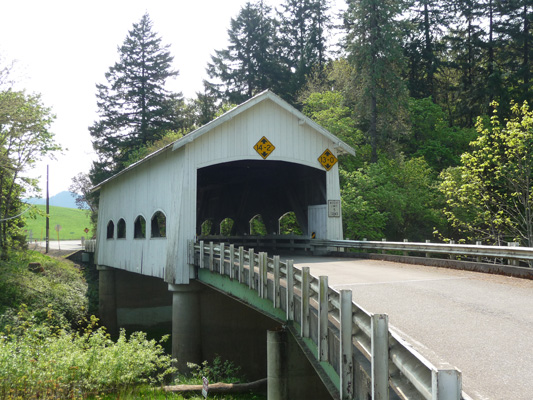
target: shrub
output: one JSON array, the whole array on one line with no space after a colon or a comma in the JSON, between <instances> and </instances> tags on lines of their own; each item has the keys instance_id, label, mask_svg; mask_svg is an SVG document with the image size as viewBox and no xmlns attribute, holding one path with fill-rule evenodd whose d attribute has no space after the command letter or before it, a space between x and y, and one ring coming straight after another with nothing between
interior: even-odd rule
<instances>
[{"instance_id":1,"label":"shrub","mask_svg":"<svg viewBox=\"0 0 533 400\"><path fill-rule=\"evenodd\" d=\"M70 332L69 327L55 325L47 322L54 321L53 310L48 310L48 321L43 323L37 323L35 317L22 308L17 317L16 324L7 328L5 333L0 333L0 398L8 399L69 398L83 398L89 393L99 393L118 390L142 383L162 383L165 377L175 371L171 366L171 357L165 354L160 342L148 340L144 332L135 332L129 338L123 329L117 341L113 342L103 327L97 328L97 320L94 316L89 320L86 328L80 332Z\"/></svg>"}]
</instances>

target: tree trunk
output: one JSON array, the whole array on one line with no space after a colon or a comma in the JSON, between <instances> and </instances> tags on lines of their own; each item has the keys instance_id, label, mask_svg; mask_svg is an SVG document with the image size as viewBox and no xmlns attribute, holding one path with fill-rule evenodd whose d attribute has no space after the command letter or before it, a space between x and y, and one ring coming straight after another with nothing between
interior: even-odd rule
<instances>
[{"instance_id":1,"label":"tree trunk","mask_svg":"<svg viewBox=\"0 0 533 400\"><path fill-rule=\"evenodd\" d=\"M209 385L208 390L209 393L217 394L224 393L245 393L250 391L261 392L266 391L267 379L266 378L253 382L238 384L215 383ZM165 386L163 391L178 393L201 393L203 386L201 385L176 385L174 386Z\"/></svg>"}]
</instances>

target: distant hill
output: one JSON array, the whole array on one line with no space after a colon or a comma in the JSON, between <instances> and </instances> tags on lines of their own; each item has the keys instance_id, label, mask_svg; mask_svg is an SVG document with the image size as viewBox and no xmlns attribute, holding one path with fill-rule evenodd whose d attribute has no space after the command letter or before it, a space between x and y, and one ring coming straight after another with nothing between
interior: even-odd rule
<instances>
[{"instance_id":1,"label":"distant hill","mask_svg":"<svg viewBox=\"0 0 533 400\"><path fill-rule=\"evenodd\" d=\"M78 208L75 202L75 198L76 194L68 191L63 191L50 198L49 202L50 206L62 207L67 208ZM46 205L46 199L35 198L31 198L24 201L30 204L41 205Z\"/></svg>"}]
</instances>

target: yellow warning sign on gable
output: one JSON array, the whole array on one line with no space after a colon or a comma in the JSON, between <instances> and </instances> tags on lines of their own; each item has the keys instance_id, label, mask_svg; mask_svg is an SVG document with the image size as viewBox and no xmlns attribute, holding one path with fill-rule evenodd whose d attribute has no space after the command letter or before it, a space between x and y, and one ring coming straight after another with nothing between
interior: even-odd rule
<instances>
[{"instance_id":1,"label":"yellow warning sign on gable","mask_svg":"<svg viewBox=\"0 0 533 400\"><path fill-rule=\"evenodd\" d=\"M328 171L336 164L338 160L337 159L333 153L328 149L326 149L321 155L318 159L319 163Z\"/></svg>"},{"instance_id":2,"label":"yellow warning sign on gable","mask_svg":"<svg viewBox=\"0 0 533 400\"><path fill-rule=\"evenodd\" d=\"M264 159L265 159L275 150L275 146L265 137L264 136L255 144L254 148L259 155Z\"/></svg>"}]
</instances>

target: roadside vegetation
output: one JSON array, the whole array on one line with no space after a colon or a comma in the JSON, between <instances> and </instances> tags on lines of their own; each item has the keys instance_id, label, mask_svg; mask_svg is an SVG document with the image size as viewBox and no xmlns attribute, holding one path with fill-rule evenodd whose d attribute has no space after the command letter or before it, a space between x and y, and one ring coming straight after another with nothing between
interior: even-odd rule
<instances>
[{"instance_id":1,"label":"roadside vegetation","mask_svg":"<svg viewBox=\"0 0 533 400\"><path fill-rule=\"evenodd\" d=\"M0 398L8 400L23 399L149 399L203 399L202 395L169 393L163 390L163 384L201 384L204 375L212 382L239 383L243 378L239 370L230 362L215 358L211 364L205 362L192 368L193 372L191 377L175 376L171 356L165 352L164 343L169 340L168 335L158 340L148 338L146 333L121 331L118 338L111 338L92 313L96 307L91 271L64 259L50 257L34 251L10 251L8 260L1 262L0 273ZM212 394L209 399L265 399L258 394L219 395Z\"/></svg>"}]
</instances>

